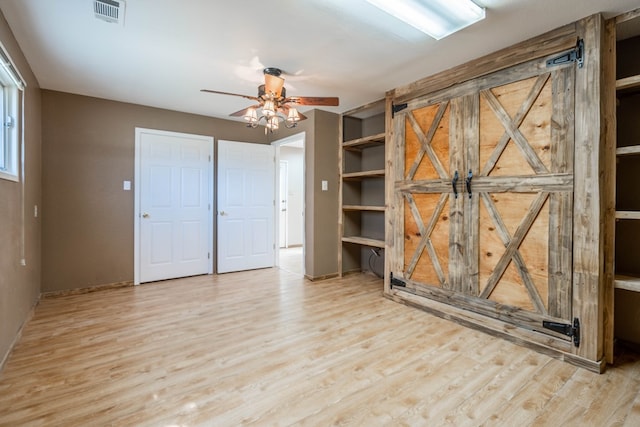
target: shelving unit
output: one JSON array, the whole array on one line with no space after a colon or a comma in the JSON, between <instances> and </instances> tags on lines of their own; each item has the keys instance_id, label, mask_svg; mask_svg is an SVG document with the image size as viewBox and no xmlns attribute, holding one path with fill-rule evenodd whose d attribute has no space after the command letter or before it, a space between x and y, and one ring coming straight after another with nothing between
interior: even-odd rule
<instances>
[{"instance_id":1,"label":"shelving unit","mask_svg":"<svg viewBox=\"0 0 640 427\"><path fill-rule=\"evenodd\" d=\"M617 158L616 185L617 192L616 209L616 263L615 267L616 275L614 284L615 288L636 292L640 292L640 254L637 250L637 243L640 238L640 193L637 186L640 181L640 126L637 121L640 110L640 65L635 61L624 61L628 55L636 56L634 52L640 45L640 35L618 42L618 78L616 82L617 100L617 141L616 154Z\"/></svg>"},{"instance_id":2,"label":"shelving unit","mask_svg":"<svg viewBox=\"0 0 640 427\"><path fill-rule=\"evenodd\" d=\"M616 275L614 284L615 288L636 292L640 292L640 255L634 247L640 237L640 204L636 195L638 182L640 184L640 175L637 171L640 166L640 145L616 147L617 161L617 199L615 216L616 220ZM625 134L627 126L633 126L633 123L626 123L620 113L618 119L619 134ZM640 106L640 93L631 95L639 101L638 106ZM617 143L625 143L624 138L619 138ZM625 108L624 101L619 108ZM639 82L640 76L634 76Z\"/></svg>"},{"instance_id":3,"label":"shelving unit","mask_svg":"<svg viewBox=\"0 0 640 427\"><path fill-rule=\"evenodd\" d=\"M380 100L343 113L341 118L339 163L340 177L340 196L338 265L340 275L351 272L372 270L374 263L369 262L371 257L375 257L375 264L378 268L375 274L383 274L385 241L384 216L386 211L384 194L385 188L385 141L386 143L384 100Z\"/></svg>"},{"instance_id":4,"label":"shelving unit","mask_svg":"<svg viewBox=\"0 0 640 427\"><path fill-rule=\"evenodd\" d=\"M616 101L616 171L615 250L614 254L615 270L614 289L614 335L616 342L640 345L640 324L639 320L640 298L640 252L637 247L640 240L640 191L638 187L640 180L640 111L640 62L637 53L640 48L640 8L616 18Z\"/></svg>"}]
</instances>

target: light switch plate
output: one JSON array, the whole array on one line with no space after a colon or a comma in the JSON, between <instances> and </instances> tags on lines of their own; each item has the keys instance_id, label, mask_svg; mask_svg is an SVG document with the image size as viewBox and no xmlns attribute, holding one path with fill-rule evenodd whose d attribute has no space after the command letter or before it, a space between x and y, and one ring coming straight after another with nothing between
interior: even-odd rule
<instances>
[{"instance_id":1,"label":"light switch plate","mask_svg":"<svg viewBox=\"0 0 640 427\"><path fill-rule=\"evenodd\" d=\"M125 180L123 183L123 190L128 191L132 190L131 189L131 181Z\"/></svg>"},{"instance_id":2,"label":"light switch plate","mask_svg":"<svg viewBox=\"0 0 640 427\"><path fill-rule=\"evenodd\" d=\"M328 181L326 180L322 180L321 184L322 188L322 191L328 191Z\"/></svg>"}]
</instances>

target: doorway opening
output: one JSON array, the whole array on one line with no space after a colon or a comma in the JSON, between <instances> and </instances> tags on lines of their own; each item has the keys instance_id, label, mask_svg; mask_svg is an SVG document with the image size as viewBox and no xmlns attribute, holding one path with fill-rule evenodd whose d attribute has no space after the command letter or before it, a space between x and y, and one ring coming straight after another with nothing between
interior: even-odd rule
<instances>
[{"instance_id":1,"label":"doorway opening","mask_svg":"<svg viewBox=\"0 0 640 427\"><path fill-rule=\"evenodd\" d=\"M275 258L275 265L282 269L294 273L304 275L305 271L304 261L305 257L305 132L272 142L275 148L276 160L279 170L275 175L276 179L277 200L276 207L278 211L275 222L277 240Z\"/></svg>"}]
</instances>

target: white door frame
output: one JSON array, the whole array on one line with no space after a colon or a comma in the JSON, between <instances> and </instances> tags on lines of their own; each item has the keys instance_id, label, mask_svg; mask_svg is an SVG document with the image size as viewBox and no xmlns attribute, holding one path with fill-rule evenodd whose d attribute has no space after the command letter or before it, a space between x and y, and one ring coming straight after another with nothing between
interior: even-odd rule
<instances>
[{"instance_id":1,"label":"white door frame","mask_svg":"<svg viewBox=\"0 0 640 427\"><path fill-rule=\"evenodd\" d=\"M141 135L144 133L152 133L157 135L196 139L201 139L203 143L208 144L210 158L208 174L208 181L209 189L208 202L210 207L208 221L208 250L211 255L211 261L208 268L208 274L213 274L213 258L214 260L213 243L213 173L214 169L213 154L214 138L210 136L183 133L135 127L135 151L134 174L134 285L140 285L140 233L141 227L140 223L141 219L140 203L141 197L140 187L141 177Z\"/></svg>"},{"instance_id":2,"label":"white door frame","mask_svg":"<svg viewBox=\"0 0 640 427\"><path fill-rule=\"evenodd\" d=\"M303 261L306 250L306 158L305 154L306 146L306 133L305 131L274 141L270 144L275 147L275 161L277 165L279 165L280 159L280 148L281 146L302 140L303 164L303 234L302 238L303 242ZM279 205L276 204L274 213L275 219L275 235L279 237ZM276 200L280 200L279 187L279 172L273 175L275 175ZM279 245L276 245L275 250L275 260L274 264L277 268L279 265ZM303 274L305 269L303 264Z\"/></svg>"},{"instance_id":3,"label":"white door frame","mask_svg":"<svg viewBox=\"0 0 640 427\"><path fill-rule=\"evenodd\" d=\"M288 194L282 195L280 191L281 187L279 187L277 192L279 207L279 219L278 223L280 227L284 222L284 237L283 242L280 241L281 235L279 232L278 236L278 246L288 248L288 242L289 240L288 231L289 211ZM288 176L289 170L288 165L288 161L284 160L280 160L279 163L278 173L280 174L277 184L282 185L282 176L283 166L285 175L284 182L284 190L286 194L288 191ZM281 221L282 209L282 203L285 202L284 221Z\"/></svg>"}]
</instances>

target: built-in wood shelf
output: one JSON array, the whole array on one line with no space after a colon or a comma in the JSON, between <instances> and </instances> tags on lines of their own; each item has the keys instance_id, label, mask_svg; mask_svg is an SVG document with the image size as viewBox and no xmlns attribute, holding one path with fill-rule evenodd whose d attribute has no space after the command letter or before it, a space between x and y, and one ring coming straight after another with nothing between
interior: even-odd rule
<instances>
[{"instance_id":1,"label":"built-in wood shelf","mask_svg":"<svg viewBox=\"0 0 640 427\"><path fill-rule=\"evenodd\" d=\"M616 211L615 218L618 219L639 220L640 220L640 211Z\"/></svg>"},{"instance_id":2,"label":"built-in wood shelf","mask_svg":"<svg viewBox=\"0 0 640 427\"><path fill-rule=\"evenodd\" d=\"M376 239L360 236L342 236L342 242L346 242L380 248L384 248L386 243L382 240Z\"/></svg>"},{"instance_id":3,"label":"built-in wood shelf","mask_svg":"<svg viewBox=\"0 0 640 427\"><path fill-rule=\"evenodd\" d=\"M640 153L640 145L632 145L634 146L619 147L616 149L616 153L618 156L633 155L639 155Z\"/></svg>"},{"instance_id":4,"label":"built-in wood shelf","mask_svg":"<svg viewBox=\"0 0 640 427\"><path fill-rule=\"evenodd\" d=\"M385 210L385 206L362 205L343 205L342 209L345 211L369 211L384 212Z\"/></svg>"},{"instance_id":5,"label":"built-in wood shelf","mask_svg":"<svg viewBox=\"0 0 640 427\"><path fill-rule=\"evenodd\" d=\"M360 138L343 142L342 147L346 150L359 150L370 147L378 145L384 145L385 141L385 132L377 134Z\"/></svg>"},{"instance_id":6,"label":"built-in wood shelf","mask_svg":"<svg viewBox=\"0 0 640 427\"><path fill-rule=\"evenodd\" d=\"M616 89L621 91L622 90L626 90L631 89L640 88L640 75L635 75L637 76L633 76L617 80L616 83Z\"/></svg>"},{"instance_id":7,"label":"built-in wood shelf","mask_svg":"<svg viewBox=\"0 0 640 427\"><path fill-rule=\"evenodd\" d=\"M385 172L384 168L379 170L375 170L363 171L357 172L343 173L342 178L345 180L357 180L365 178L374 178L379 177L383 178L385 176Z\"/></svg>"},{"instance_id":8,"label":"built-in wood shelf","mask_svg":"<svg viewBox=\"0 0 640 427\"><path fill-rule=\"evenodd\" d=\"M363 258L363 251L385 247L385 226L386 204L384 199L385 189L385 148L387 132L386 123L386 114L391 105L384 99L376 101L342 113L338 161L340 184L339 188L338 247L338 270L340 275L356 271L366 271L371 268Z\"/></svg>"},{"instance_id":9,"label":"built-in wood shelf","mask_svg":"<svg viewBox=\"0 0 640 427\"><path fill-rule=\"evenodd\" d=\"M615 278L614 287L617 289L622 289L636 292L640 292L640 277L629 276L621 275L616 275Z\"/></svg>"}]
</instances>

